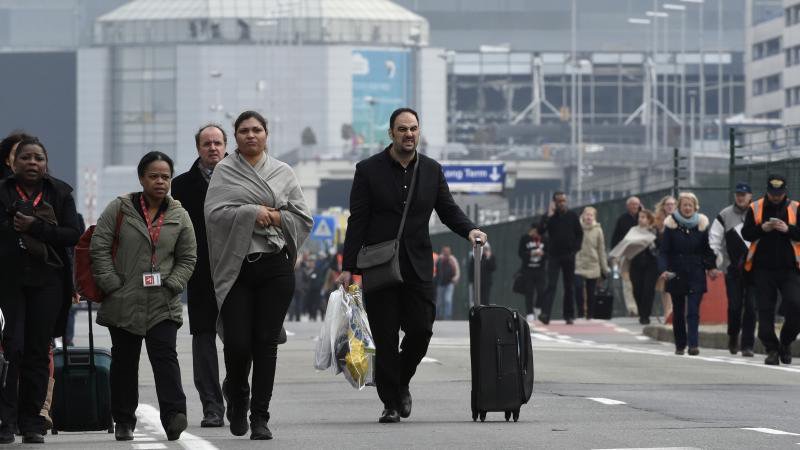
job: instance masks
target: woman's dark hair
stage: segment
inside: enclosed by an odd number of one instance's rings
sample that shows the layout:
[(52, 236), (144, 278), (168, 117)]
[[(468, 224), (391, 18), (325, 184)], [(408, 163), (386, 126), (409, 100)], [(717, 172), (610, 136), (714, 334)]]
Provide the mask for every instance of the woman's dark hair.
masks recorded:
[(34, 137), (20, 130), (15, 130), (3, 139), (0, 142), (0, 163), (4, 163), (9, 156), (13, 147), (20, 142), (27, 139), (31, 139)]
[(390, 129), (393, 129), (396, 119), (400, 114), (405, 113), (409, 113), (413, 115), (417, 119), (418, 123), (419, 121), (418, 113), (413, 109), (406, 107), (402, 107), (404, 108), (399, 108), (392, 112), (390, 119)]
[(268, 123), (266, 119), (259, 113), (255, 111), (249, 110), (241, 113), (237, 118), (234, 123), (234, 132), (237, 132), (239, 127), (242, 122), (251, 118), (255, 118), (262, 126), (266, 132)]
[(157, 151), (151, 151), (143, 156), (140, 161), (137, 167), (137, 171), (139, 178), (143, 177), (146, 169), (150, 164), (156, 161), (163, 161), (167, 163), (170, 169), (170, 175), (172, 176), (174, 173), (174, 165), (172, 159), (167, 155), (161, 152)]
[(34, 145), (40, 147), (43, 151), (47, 159), (49, 159), (48, 153), (45, 147), (38, 138), (29, 135), (25, 135), (25, 138), (24, 138), (18, 142), (17, 150), (15, 154), (15, 160), (17, 155), (19, 155), (21, 150), (25, 147), (29, 145)]

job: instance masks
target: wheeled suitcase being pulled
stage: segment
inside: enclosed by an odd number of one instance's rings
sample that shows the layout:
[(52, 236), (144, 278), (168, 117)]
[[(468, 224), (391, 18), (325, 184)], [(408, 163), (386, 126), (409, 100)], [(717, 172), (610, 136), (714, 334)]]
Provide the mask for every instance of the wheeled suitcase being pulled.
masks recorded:
[(107, 430), (110, 434), (115, 430), (111, 413), (110, 382), (111, 352), (107, 349), (94, 347), (91, 310), (92, 302), (88, 300), (89, 332), (89, 347), (76, 347), (70, 348), (66, 346), (54, 352), (55, 379), (52, 416), (53, 422), (53, 435), (60, 431), (92, 431)]
[(480, 305), (480, 263), (482, 255), (482, 242), (474, 247), (474, 304), (469, 313), (471, 370), (472, 374), (471, 406), (473, 422), (479, 419), (484, 422), (487, 412), (504, 412), (506, 421), (513, 417), (515, 423), (519, 418), (521, 406), (529, 401), (533, 392), (534, 370), (530, 328), (525, 318), (516, 311), (501, 305)]

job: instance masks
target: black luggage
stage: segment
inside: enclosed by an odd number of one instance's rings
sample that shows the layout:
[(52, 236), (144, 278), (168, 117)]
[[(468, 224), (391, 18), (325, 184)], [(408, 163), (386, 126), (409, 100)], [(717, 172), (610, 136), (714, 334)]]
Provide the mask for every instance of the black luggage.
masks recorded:
[(54, 352), (55, 378), (52, 415), (53, 423), (53, 435), (60, 431), (92, 431), (107, 430), (110, 434), (115, 430), (111, 412), (110, 389), (110, 376), (111, 354), (107, 348), (94, 348), (91, 307), (92, 303), (88, 300), (89, 334), (89, 347), (76, 347), (70, 348), (66, 346)]
[(610, 288), (611, 280), (607, 280), (605, 284), (598, 284), (598, 287), (595, 292), (595, 303), (592, 314), (592, 318), (599, 319), (610, 320), (613, 314), (614, 298), (613, 292)]
[(517, 312), (507, 307), (495, 305), (480, 306), (480, 265), (482, 249), (480, 244), (474, 248), (475, 273), (474, 282), (474, 305), (470, 310), (469, 316), (472, 380), (471, 403), (473, 422), (479, 418), (484, 422), (487, 412), (504, 412), (506, 421), (513, 417), (514, 421), (518, 421), (521, 405), (528, 402), (532, 394), (533, 386), (533, 359), (530, 328), (524, 317)]

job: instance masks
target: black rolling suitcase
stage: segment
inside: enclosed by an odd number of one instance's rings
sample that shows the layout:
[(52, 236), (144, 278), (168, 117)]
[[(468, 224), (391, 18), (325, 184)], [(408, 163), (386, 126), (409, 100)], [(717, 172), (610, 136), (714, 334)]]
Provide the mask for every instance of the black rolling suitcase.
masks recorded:
[(614, 296), (613, 292), (611, 288), (612, 282), (611, 280), (606, 280), (606, 282), (598, 285), (598, 287), (595, 292), (595, 304), (593, 310), (592, 318), (599, 319), (610, 320), (613, 314)]
[(79, 347), (56, 349), (54, 354), (55, 378), (52, 417), (54, 425), (53, 430), (54, 435), (59, 431), (93, 431), (106, 430), (113, 434), (114, 426), (111, 412), (110, 389), (110, 376), (111, 354), (108, 349), (94, 347), (91, 304), (88, 300), (89, 332), (89, 347)]
[(471, 405), (473, 422), (479, 418), (484, 422), (487, 412), (504, 412), (507, 422), (513, 415), (514, 422), (518, 420), (521, 406), (529, 401), (533, 388), (534, 369), (530, 329), (524, 317), (517, 312), (507, 307), (495, 305), (480, 306), (480, 264), (482, 253), (481, 245), (477, 245), (474, 249), (475, 272), (474, 283), (474, 305), (469, 312), (470, 349), (472, 376)]

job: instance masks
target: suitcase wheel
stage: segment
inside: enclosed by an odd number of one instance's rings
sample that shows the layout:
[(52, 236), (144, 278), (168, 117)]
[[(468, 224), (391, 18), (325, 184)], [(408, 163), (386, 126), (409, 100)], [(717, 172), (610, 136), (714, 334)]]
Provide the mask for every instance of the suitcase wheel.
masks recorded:
[(472, 413), (472, 418), (473, 422), (477, 421), (478, 417), (478, 412), (475, 410), (473, 410)]
[(58, 429), (57, 431), (54, 427), (51, 431), (52, 436), (53, 435), (57, 435), (58, 433)]
[(514, 411), (513, 412), (513, 418), (514, 422), (518, 422), (520, 413), (520, 410), (518, 409)]
[(505, 411), (505, 419), (507, 423), (510, 419), (512, 415), (512, 412), (510, 411)]
[(481, 411), (480, 414), (480, 418), (481, 422), (485, 422), (486, 416), (487, 413), (485, 411)]

